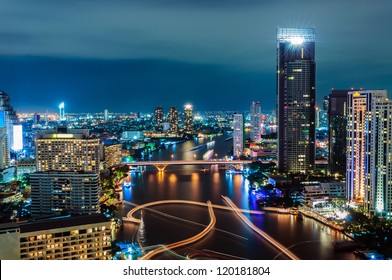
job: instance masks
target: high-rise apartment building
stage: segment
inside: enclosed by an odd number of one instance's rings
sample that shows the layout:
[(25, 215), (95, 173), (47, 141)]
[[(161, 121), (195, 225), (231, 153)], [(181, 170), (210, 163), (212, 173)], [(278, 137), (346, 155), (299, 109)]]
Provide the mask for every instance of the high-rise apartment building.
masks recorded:
[(392, 215), (392, 101), (388, 100), (386, 90), (368, 90), (364, 91), (348, 91), (347, 139), (347, 172), (346, 179), (348, 198), (352, 201), (362, 204), (369, 214)]
[(13, 137), (12, 150), (18, 152), (22, 150), (23, 148), (23, 129), (22, 125), (14, 125), (13, 128)]
[(36, 172), (36, 164), (35, 159), (27, 158), (23, 158), (17, 162), (17, 167), (16, 165), (17, 171), (17, 178), (19, 178), (23, 176), (24, 175)]
[(106, 163), (106, 167), (109, 168), (110, 167), (117, 166), (121, 165), (122, 155), (122, 144), (115, 144), (111, 145), (105, 145), (104, 148), (104, 158)]
[(99, 163), (100, 159), (99, 154), (99, 139), (95, 138), (91, 138), (85, 133), (67, 133), (67, 131), (63, 132), (58, 131), (57, 133), (42, 133), (36, 140), (36, 157), (37, 171), (46, 171), (50, 170), (65, 171), (78, 171), (82, 170), (87, 172), (91, 171), (99, 174)]
[(19, 122), (16, 113), (13, 108), (10, 104), (10, 99), (8, 95), (4, 92), (0, 90), (0, 127), (4, 127), (6, 128), (6, 132), (8, 136), (8, 150), (9, 148), (10, 150), (13, 145), (14, 141), (13, 137), (14, 135), (14, 125), (17, 125)]
[(103, 214), (92, 214), (81, 216), (56, 218), (40, 220), (26, 223), (8, 223), (0, 225), (0, 259), (5, 260), (76, 260), (111, 260), (111, 221), (106, 218)]
[(1, 170), (9, 166), (10, 164), (10, 151), (8, 145), (8, 137), (7, 132), (5, 127), (0, 127), (0, 170)]
[(33, 121), (34, 125), (38, 125), (40, 120), (40, 115), (38, 113), (34, 113)]
[(169, 126), (170, 124), (169, 131), (171, 133), (178, 133), (179, 124), (178, 123), (178, 111), (177, 107), (173, 106), (170, 108), (169, 115)]
[(184, 108), (184, 133), (187, 134), (192, 134), (194, 133), (193, 126), (193, 106), (189, 104), (186, 104)]
[(30, 174), (31, 194), (31, 211), (33, 216), (68, 213), (71, 214), (89, 214), (99, 212), (99, 198), (100, 192), (99, 175), (92, 172), (73, 172), (51, 171), (37, 172)]
[(65, 113), (65, 105), (63, 101), (61, 104), (60, 102), (59, 109), (59, 119), (62, 120), (66, 120)]
[(233, 123), (233, 155), (234, 157), (238, 157), (244, 154), (244, 135), (245, 137), (244, 130), (244, 118), (243, 114), (234, 114)]
[(261, 109), (260, 102), (253, 102), (251, 103), (250, 112), (250, 118), (251, 118), (250, 122), (251, 126), (250, 137), (251, 141), (256, 142), (261, 140)]
[(107, 121), (108, 121), (109, 117), (109, 113), (108, 109), (105, 109), (104, 112), (104, 120)]
[(323, 110), (327, 112), (328, 112), (329, 108), (330, 98), (330, 96), (324, 96), (322, 103), (323, 103)]
[(315, 72), (316, 68), (315, 57), (315, 28), (309, 28), (299, 29), (295, 28), (277, 28), (277, 106), (278, 128), (278, 167), (281, 172), (300, 172), (302, 173), (314, 170), (315, 154), (315, 108), (316, 86), (316, 77)]
[(164, 115), (163, 108), (161, 106), (157, 106), (154, 111), (155, 130), (155, 132), (162, 133), (163, 131), (163, 123)]
[(356, 92), (348, 92), (348, 108), (347, 131), (347, 172), (346, 174), (347, 190), (348, 199), (363, 203), (364, 203), (365, 193), (365, 122), (368, 102), (367, 98), (371, 99), (371, 95), (364, 92), (359, 93), (357, 90)]
[(332, 90), (332, 92), (329, 96), (328, 102), (328, 106), (329, 140), (329, 170), (332, 175), (337, 173), (344, 176), (346, 175), (346, 156), (347, 144), (346, 140), (347, 134), (347, 99), (349, 90)]

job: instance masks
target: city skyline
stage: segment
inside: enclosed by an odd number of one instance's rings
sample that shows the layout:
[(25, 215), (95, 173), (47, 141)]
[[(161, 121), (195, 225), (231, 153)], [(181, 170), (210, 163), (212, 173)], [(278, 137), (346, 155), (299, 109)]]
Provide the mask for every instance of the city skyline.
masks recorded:
[[(64, 100), (68, 112), (102, 112), (107, 108), (109, 112), (150, 111), (157, 103), (168, 108), (174, 99), (180, 104), (192, 103), (196, 109), (201, 111), (225, 109), (239, 111), (247, 110), (250, 100), (262, 100), (262, 110), (275, 108), (275, 27), (315, 27), (317, 31), (317, 96), (319, 100), (330, 93), (330, 89), (366, 88), (390, 89), (391, 83), (389, 78), (392, 73), (387, 63), (391, 55), (388, 48), (390, 38), (385, 35), (390, 20), (388, 13), (391, 3), (383, 1), (378, 5), (370, 5), (365, 1), (329, 1), (325, 3), (321, 1), (276, 1), (269, 3), (251, 0), (245, 1), (165, 1), (165, 5), (157, 1), (130, 1), (113, 4), (106, 1), (95, 2), (88, 1), (72, 6), (72, 2), (54, 4), (44, 0), (32, 4), (27, 1), (22, 5), (6, 0), (2, 6), (0, 35), (3, 40), (0, 50), (0, 58), (3, 66), (0, 70), (0, 89), (8, 93), (17, 111), (53, 111)], [(382, 36), (383, 44), (368, 44), (364, 42), (375, 42)]]

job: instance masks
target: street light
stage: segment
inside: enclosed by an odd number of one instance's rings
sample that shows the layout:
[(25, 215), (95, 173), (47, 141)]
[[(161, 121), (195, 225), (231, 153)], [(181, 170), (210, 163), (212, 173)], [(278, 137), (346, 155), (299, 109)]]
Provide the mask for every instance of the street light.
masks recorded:
[(172, 153), (171, 156), (172, 161), (173, 161), (174, 155)]

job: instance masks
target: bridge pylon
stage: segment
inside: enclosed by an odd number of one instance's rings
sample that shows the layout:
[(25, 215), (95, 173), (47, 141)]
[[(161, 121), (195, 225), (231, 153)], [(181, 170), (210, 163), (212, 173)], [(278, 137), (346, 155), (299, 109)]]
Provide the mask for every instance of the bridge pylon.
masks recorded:
[(164, 172), (165, 168), (169, 165), (165, 164), (167, 165), (161, 164), (157, 165), (154, 166), (157, 168), (159, 172)]

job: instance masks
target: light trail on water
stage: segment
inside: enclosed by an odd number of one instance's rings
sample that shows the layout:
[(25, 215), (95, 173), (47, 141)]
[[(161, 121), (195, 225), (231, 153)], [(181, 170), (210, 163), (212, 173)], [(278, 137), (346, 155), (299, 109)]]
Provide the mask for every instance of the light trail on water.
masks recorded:
[[(199, 223), (189, 220), (185, 219), (175, 216), (165, 213), (164, 212), (149, 208), (143, 208), (143, 209), (154, 213), (168, 218), (178, 220), (184, 222), (185, 222), (199, 226), (206, 227), (207, 225)], [(247, 240), (249, 239), (245, 237), (234, 233), (232, 232), (217, 228), (215, 228), (215, 231), (217, 231), (228, 234), (237, 238), (245, 240)], [(140, 205), (126, 201), (124, 203), (135, 207)]]
[(208, 200), (207, 205), (210, 217), (210, 222), (206, 228), (203, 231), (192, 237), (167, 245), (163, 248), (158, 248), (151, 251), (139, 259), (143, 260), (147, 260), (150, 259), (158, 254), (163, 252), (167, 250), (171, 250), (175, 248), (180, 247), (194, 243), (200, 240), (209, 233), (213, 230), (216, 223), (216, 219), (211, 202), (209, 201)]
[[(140, 223), (142, 221), (141, 220), (133, 217), (133, 214), (138, 211), (144, 208), (146, 208), (152, 206), (164, 204), (188, 204), (193, 205), (204, 206), (204, 207), (208, 206), (207, 203), (200, 202), (187, 200), (158, 200), (160, 201), (156, 201), (147, 203), (137, 206), (129, 211), (127, 214), (127, 217), (123, 217), (123, 221), (128, 222)], [(239, 209), (238, 207), (238, 211), (253, 214), (264, 214), (264, 212), (262, 211), (251, 210), (243, 209)], [(211, 204), (211, 207), (218, 209), (233, 211), (231, 207), (214, 204)]]
[(246, 216), (242, 214), (239, 208), (226, 196), (222, 196), (223, 199), (232, 207), (234, 211), (239, 217), (246, 224), (253, 230), (262, 237), (285, 254), (288, 257), (293, 260), (299, 260), (299, 258), (286, 247), (274, 239), (266, 233), (259, 228), (254, 225)]

